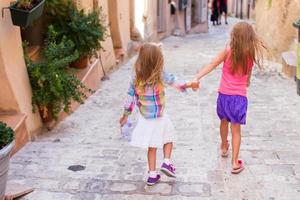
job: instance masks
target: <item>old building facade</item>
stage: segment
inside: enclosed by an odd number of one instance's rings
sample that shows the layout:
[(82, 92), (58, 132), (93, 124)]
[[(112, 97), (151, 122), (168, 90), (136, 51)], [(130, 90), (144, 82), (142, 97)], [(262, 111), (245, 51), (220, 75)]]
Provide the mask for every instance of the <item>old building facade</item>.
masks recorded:
[[(157, 41), (172, 34), (182, 36), (189, 33), (194, 33), (207, 32), (208, 28), (208, 6), (206, 0), (99, 0), (74, 0), (74, 2), (79, 9), (83, 9), (87, 13), (100, 6), (106, 18), (109, 26), (108, 34), (109, 36), (103, 43), (104, 50), (99, 51), (99, 58), (95, 59), (87, 70), (83, 71), (80, 75), (82, 82), (93, 89), (100, 88), (100, 80), (104, 73), (111, 71), (118, 63), (126, 60), (126, 58), (134, 54), (137, 46), (140, 42), (147, 41)], [(41, 118), (38, 112), (32, 112), (33, 108), (31, 99), (32, 95), (32, 91), (29, 80), (26, 66), (23, 55), (22, 40), (21, 32), (19, 27), (13, 25), (9, 11), (5, 11), (3, 18), (0, 18), (0, 83), (1, 87), (0, 94), (0, 120), (6, 122), (16, 130), (17, 138), (17, 146), (15, 151), (22, 147), (26, 142), (32, 140), (41, 132), (43, 125)], [(1, 9), (10, 5), (11, 0), (1, 0), (0, 5)], [(35, 56), (39, 50), (38, 46), (37, 48), (33, 48), (32, 56)], [(60, 118), (61, 120), (67, 115), (63, 114)]]

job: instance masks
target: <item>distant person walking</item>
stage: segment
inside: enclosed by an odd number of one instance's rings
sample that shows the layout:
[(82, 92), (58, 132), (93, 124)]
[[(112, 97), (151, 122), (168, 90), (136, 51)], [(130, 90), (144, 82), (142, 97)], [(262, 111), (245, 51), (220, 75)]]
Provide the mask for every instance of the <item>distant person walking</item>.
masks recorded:
[(220, 0), (213, 0), (212, 3), (212, 9), (211, 20), (213, 23), (213, 25), (218, 25), (219, 23), (219, 5), (218, 7), (219, 3), (217, 2)]
[(223, 12), (225, 16), (225, 24), (228, 24), (227, 20), (228, 4), (227, 0), (218, 0), (219, 8), (219, 24), (221, 24), (221, 19)]

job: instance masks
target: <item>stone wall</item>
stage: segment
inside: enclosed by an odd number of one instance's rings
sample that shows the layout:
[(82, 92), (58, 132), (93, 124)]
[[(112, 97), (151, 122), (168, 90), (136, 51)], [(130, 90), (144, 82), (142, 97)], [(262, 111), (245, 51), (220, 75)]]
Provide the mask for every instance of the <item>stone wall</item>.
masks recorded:
[(296, 50), (297, 29), (292, 26), (292, 23), (298, 18), (300, 18), (300, 0), (273, 0), (271, 6), (268, 5), (268, 1), (264, 0), (257, 0), (256, 8), (255, 12), (256, 28), (257, 31), (267, 43), (272, 51), (275, 59), (279, 61), (281, 53), (285, 51), (292, 50)]

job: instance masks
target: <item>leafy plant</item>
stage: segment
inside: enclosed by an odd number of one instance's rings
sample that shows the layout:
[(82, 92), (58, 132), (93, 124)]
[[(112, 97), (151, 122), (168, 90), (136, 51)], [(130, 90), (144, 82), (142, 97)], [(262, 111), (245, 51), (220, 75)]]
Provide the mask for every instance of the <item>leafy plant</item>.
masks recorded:
[(14, 131), (4, 123), (0, 121), (0, 149), (4, 148), (7, 145), (11, 143), (14, 139)]
[(84, 57), (94, 55), (98, 50), (102, 48), (101, 41), (105, 40), (107, 36), (107, 27), (105, 24), (105, 19), (101, 9), (96, 10), (86, 15), (83, 10), (79, 11), (76, 7), (69, 7), (68, 17), (63, 20), (59, 20), (54, 24), (55, 28), (58, 32), (60, 38), (66, 37), (71, 40), (75, 43), (75, 48), (79, 51), (80, 57)]
[(43, 52), (43, 57), (47, 60), (58, 67), (65, 68), (72, 62), (77, 59), (78, 59), (79, 55), (78, 51), (75, 49), (75, 45), (73, 41), (64, 36), (59, 43), (56, 42), (58, 34), (52, 25), (51, 24), (48, 28), (47, 36), (46, 41), (46, 47)]
[(36, 5), (40, 2), (42, 1), (40, 0), (21, 0), (17, 1), (16, 7), (20, 9), (26, 10), (30, 10), (36, 6), (34, 5)]
[(30, 80), (33, 91), (32, 103), (38, 106), (42, 113), (44, 119), (51, 115), (55, 119), (57, 119), (59, 113), (63, 110), (69, 114), (72, 101), (83, 103), (83, 100), (87, 98), (85, 94), (86, 91), (93, 92), (78, 80), (74, 74), (69, 71), (67, 67), (72, 62), (78, 59), (79, 55), (73, 42), (65, 37), (59, 42), (56, 41), (57, 33), (52, 25), (48, 29), (48, 34), (45, 47), (42, 52), (42, 62), (35, 63), (26, 56), (25, 56)]
[(50, 23), (58, 23), (65, 20), (70, 21), (69, 14), (68, 14), (70, 10), (75, 9), (75, 6), (72, 0), (46, 0), (45, 5), (45, 12), (51, 19), (50, 18)]

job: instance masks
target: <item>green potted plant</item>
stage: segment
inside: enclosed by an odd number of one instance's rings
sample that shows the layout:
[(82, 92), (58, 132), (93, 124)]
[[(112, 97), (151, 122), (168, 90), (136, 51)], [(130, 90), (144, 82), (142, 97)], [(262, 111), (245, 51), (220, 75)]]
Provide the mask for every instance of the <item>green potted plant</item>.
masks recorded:
[(45, 0), (19, 0), (13, 4), (9, 7), (13, 24), (22, 27), (27, 27), (30, 25), (37, 19), (42, 15), (44, 7)]
[(14, 131), (4, 123), (0, 121), (0, 199), (4, 199), (5, 191), (6, 187), (8, 170), (9, 166), (10, 154), (11, 153), (14, 146)]
[(97, 51), (102, 48), (101, 42), (105, 40), (107, 36), (107, 27), (105, 24), (105, 19), (103, 15), (101, 9), (95, 10), (88, 14), (85, 14), (83, 10), (79, 11), (76, 7), (72, 6), (74, 7), (69, 7), (69, 11), (68, 16), (65, 20), (61, 21), (62, 20), (55, 22), (55, 27), (58, 32), (60, 38), (64, 37), (64, 36), (71, 40), (75, 43), (75, 49), (77, 49), (80, 55), (79, 59), (72, 63), (72, 66), (78, 68), (85, 68), (88, 64), (89, 57), (94, 56), (92, 55), (97, 55)]
[(49, 26), (45, 47), (42, 52), (42, 60), (39, 62), (34, 62), (29, 59), (28, 56), (25, 56), (26, 63), (33, 92), (32, 103), (38, 106), (40, 112), (43, 120), (46, 122), (51, 121), (58, 118), (59, 114), (62, 110), (68, 113), (70, 112), (72, 101), (83, 103), (83, 100), (87, 98), (84, 92), (92, 92), (76, 78), (76, 76), (68, 70), (68, 65), (79, 57), (78, 51), (75, 48), (75, 44), (64, 36), (59, 43), (56, 41), (57, 33), (52, 26)]

